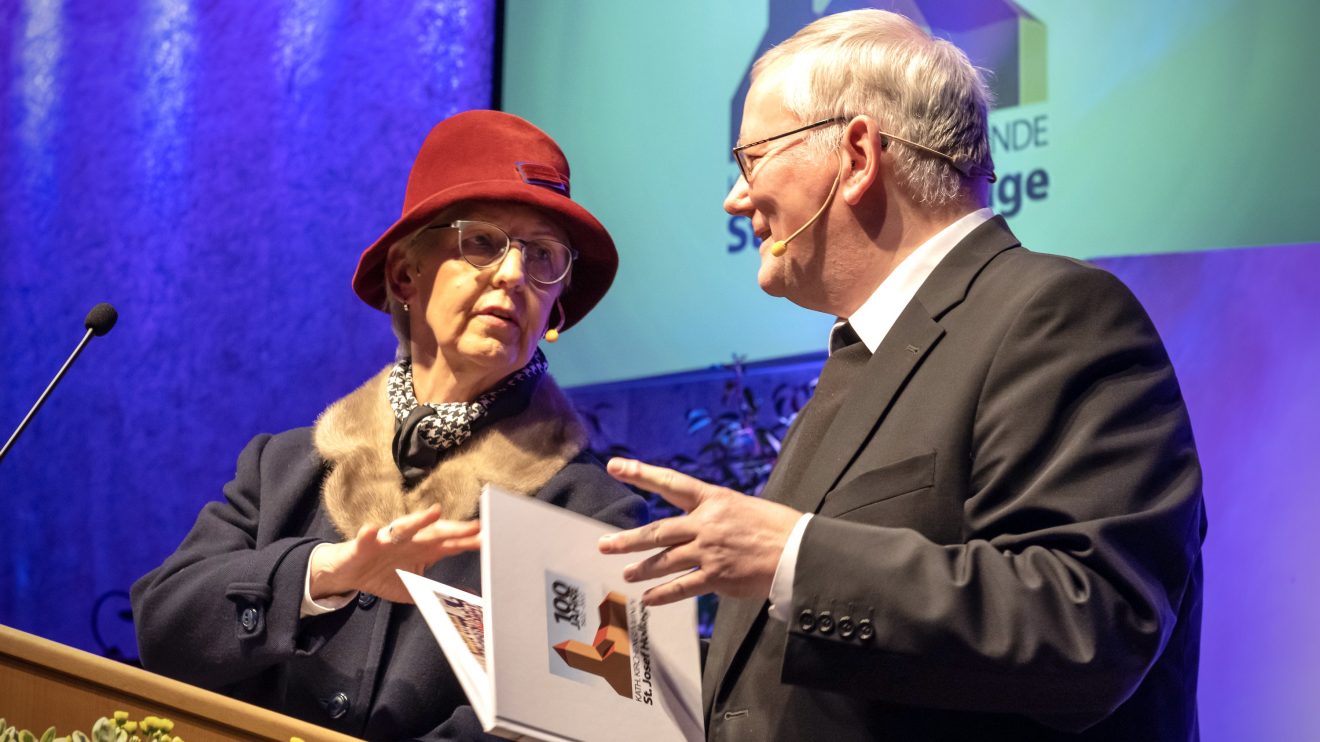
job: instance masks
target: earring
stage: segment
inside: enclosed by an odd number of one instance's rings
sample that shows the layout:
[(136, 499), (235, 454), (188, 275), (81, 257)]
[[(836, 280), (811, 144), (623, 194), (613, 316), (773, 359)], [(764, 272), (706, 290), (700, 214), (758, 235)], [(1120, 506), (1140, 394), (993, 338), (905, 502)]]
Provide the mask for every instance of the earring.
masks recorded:
[(554, 343), (559, 339), (560, 333), (565, 323), (565, 315), (560, 301), (557, 298), (555, 306), (559, 314), (559, 320), (556, 326), (547, 330), (544, 336), (547, 342)]
[(406, 302), (402, 303), (402, 309), (404, 312), (406, 314), (410, 312), (410, 308), (408, 304)]

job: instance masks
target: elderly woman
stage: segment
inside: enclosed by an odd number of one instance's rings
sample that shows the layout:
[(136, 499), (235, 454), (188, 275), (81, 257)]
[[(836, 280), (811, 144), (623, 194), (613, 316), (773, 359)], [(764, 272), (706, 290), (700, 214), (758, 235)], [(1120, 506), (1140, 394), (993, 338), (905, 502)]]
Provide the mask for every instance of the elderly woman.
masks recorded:
[(584, 449), (589, 436), (549, 374), (537, 343), (577, 323), (607, 292), (618, 258), (605, 228), (569, 196), (568, 165), (558, 146), (544, 133), (515, 115), (475, 110), (444, 120), (426, 138), (410, 174), (403, 215), (362, 257), (352, 284), (362, 300), (391, 313), (402, 359), (324, 410), (313, 427), (257, 437), (244, 449), (223, 501), (207, 504), (179, 550), (133, 586), (132, 600), (142, 661), (147, 668), (366, 739), (446, 739), (480, 735), (480, 727), (435, 641), (393, 571), (399, 567), (473, 591), (480, 587), (476, 511), (481, 484), (491, 482), (624, 528), (639, 523), (643, 502), (614, 481)]

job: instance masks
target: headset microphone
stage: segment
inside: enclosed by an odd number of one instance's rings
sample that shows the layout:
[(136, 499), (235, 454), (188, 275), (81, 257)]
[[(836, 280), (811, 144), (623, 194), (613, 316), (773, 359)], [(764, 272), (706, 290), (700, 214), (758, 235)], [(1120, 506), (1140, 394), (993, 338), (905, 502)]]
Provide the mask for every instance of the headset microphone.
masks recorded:
[(544, 333), (544, 337), (547, 342), (554, 343), (559, 339), (562, 330), (565, 323), (565, 315), (562, 305), (557, 298), (555, 305), (559, 313), (559, 320), (557, 326), (549, 329)]
[(776, 241), (771, 246), (769, 252), (774, 257), (782, 257), (787, 251), (789, 243), (818, 220), (832, 201), (836, 193), (844, 171), (844, 159), (840, 157), (840, 167), (830, 191), (825, 201), (820, 208), (807, 222), (785, 239)]

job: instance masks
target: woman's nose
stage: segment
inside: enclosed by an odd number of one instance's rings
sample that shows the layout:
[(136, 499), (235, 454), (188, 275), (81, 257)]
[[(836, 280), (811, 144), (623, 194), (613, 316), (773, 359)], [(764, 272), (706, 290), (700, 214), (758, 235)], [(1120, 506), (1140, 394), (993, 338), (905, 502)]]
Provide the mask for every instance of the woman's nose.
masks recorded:
[(526, 280), (524, 261), (523, 245), (520, 241), (514, 240), (510, 244), (508, 249), (496, 267), (496, 271), (493, 280), (495, 285), (505, 287), (515, 287), (524, 285)]

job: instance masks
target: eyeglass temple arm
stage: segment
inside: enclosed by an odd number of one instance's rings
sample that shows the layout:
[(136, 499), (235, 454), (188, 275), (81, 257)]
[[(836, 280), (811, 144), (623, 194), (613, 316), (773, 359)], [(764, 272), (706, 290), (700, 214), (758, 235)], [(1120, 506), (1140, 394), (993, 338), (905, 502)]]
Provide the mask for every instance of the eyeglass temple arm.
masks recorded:
[(948, 154), (895, 135), (882, 132), (882, 136), (895, 140), (945, 160), (964, 176), (969, 178), (984, 177), (991, 183), (996, 182), (997, 177), (993, 170), (987, 170), (981, 166), (961, 163)]

